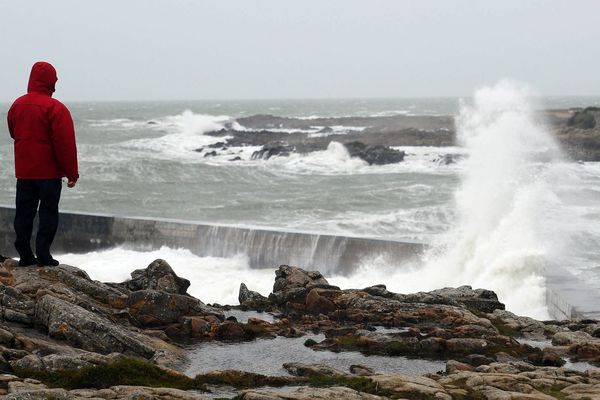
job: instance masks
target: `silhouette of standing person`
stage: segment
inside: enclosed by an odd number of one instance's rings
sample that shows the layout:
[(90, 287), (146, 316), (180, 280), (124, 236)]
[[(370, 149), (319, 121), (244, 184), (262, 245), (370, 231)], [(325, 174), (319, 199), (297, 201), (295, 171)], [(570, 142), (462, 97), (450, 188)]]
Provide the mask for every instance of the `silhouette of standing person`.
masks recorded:
[[(59, 217), (58, 208), (62, 185), (62, 178), (66, 176), (69, 188), (74, 187), (79, 177), (75, 136), (73, 120), (67, 107), (57, 100), (52, 98), (58, 78), (55, 68), (47, 62), (36, 62), (32, 68), (26, 94), (15, 100), (7, 114), (9, 132), (14, 141), (15, 174), (17, 179), (16, 190), (16, 210), (14, 225), (16, 236), (15, 247), (20, 256), (19, 265), (55, 266), (60, 263), (51, 256), (50, 248), (58, 228)], [(31, 248), (31, 240), (34, 218), (39, 211), (39, 225), (35, 243), (35, 256)]]

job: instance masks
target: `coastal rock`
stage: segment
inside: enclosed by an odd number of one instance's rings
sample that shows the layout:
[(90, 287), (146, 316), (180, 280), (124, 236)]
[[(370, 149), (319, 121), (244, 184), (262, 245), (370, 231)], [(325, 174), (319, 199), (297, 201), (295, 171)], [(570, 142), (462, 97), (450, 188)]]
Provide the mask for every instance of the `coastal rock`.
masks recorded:
[(375, 374), (374, 370), (373, 369), (363, 365), (359, 365), (355, 364), (350, 366), (350, 372), (355, 375), (360, 376), (370, 376)]
[(178, 277), (169, 264), (165, 260), (157, 259), (150, 264), (147, 268), (135, 270), (131, 274), (132, 279), (123, 284), (131, 291), (148, 290), (155, 290), (169, 293), (185, 295), (190, 285), (190, 281), (184, 278)]
[(2, 320), (16, 322), (28, 325), (32, 324), (35, 311), (35, 302), (25, 295), (19, 290), (10, 286), (0, 285), (0, 316)]
[(82, 293), (88, 296), (92, 299), (101, 303), (114, 307), (124, 308), (126, 299), (126, 296), (117, 290), (101, 282), (91, 280), (86, 272), (77, 268), (66, 265), (61, 265), (55, 268), (50, 268), (41, 271), (45, 280), (50, 279), (62, 283), (76, 293)]
[(446, 373), (449, 374), (453, 374), (462, 371), (472, 371), (475, 369), (472, 365), (453, 360), (448, 360), (446, 363)]
[(580, 161), (600, 161), (600, 126), (596, 125), (593, 129), (582, 129), (571, 127), (567, 127), (557, 130), (557, 138), (561, 146), (572, 159)]
[(270, 305), (267, 297), (263, 296), (259, 292), (249, 290), (245, 284), (241, 282), (240, 286), (238, 298), (240, 305), (246, 307), (253, 309), (262, 309), (266, 308)]
[(568, 346), (576, 344), (583, 344), (598, 341), (600, 344), (600, 340), (596, 339), (587, 333), (580, 331), (573, 332), (569, 331), (565, 331), (556, 333), (552, 338), (552, 344), (556, 346)]
[(571, 127), (582, 129), (592, 129), (596, 127), (597, 122), (596, 117), (600, 115), (600, 108), (596, 107), (589, 107), (581, 111), (576, 111), (568, 120), (566, 126)]
[(370, 165), (382, 165), (396, 163), (403, 161), (406, 152), (397, 150), (381, 145), (365, 145), (364, 143), (357, 141), (345, 143), (344, 144), (351, 157), (358, 157), (365, 161)]
[(344, 387), (315, 388), (307, 387), (301, 387), (293, 390), (284, 392), (265, 389), (259, 390), (249, 390), (243, 391), (239, 397), (240, 400), (382, 400), (388, 398), (365, 393)]
[(330, 285), (320, 272), (316, 271), (306, 271), (297, 267), (282, 265), (276, 271), (276, 277), (272, 293), (268, 296), (270, 301), (278, 305), (282, 305), (288, 302), (304, 304), (306, 297), (310, 290), (317, 288), (339, 290), (338, 287)]
[(238, 322), (234, 321), (226, 321), (220, 325), (217, 332), (217, 336), (220, 340), (229, 341), (241, 341), (245, 339), (247, 335), (243, 325)]
[(40, 383), (35, 383), (30, 380), (20, 380), (18, 378), (8, 383), (8, 394), (2, 398), (13, 400), (63, 400), (72, 400), (91, 399), (98, 400), (102, 399), (123, 400), (156, 400), (160, 399), (175, 400), (207, 400), (215, 398), (208, 395), (188, 392), (183, 390), (168, 388), (157, 388), (138, 386), (116, 386), (104, 389), (79, 389), (68, 391), (64, 389), (52, 389)]
[(131, 293), (128, 300), (129, 312), (132, 318), (139, 326), (146, 327), (151, 327), (162, 326), (177, 322), (182, 316), (195, 316), (212, 315), (217, 317), (222, 320), (224, 319), (222, 312), (206, 305), (199, 300), (193, 297), (184, 295), (170, 293), (154, 290), (139, 290)]
[(474, 289), (470, 286), (465, 285), (457, 288), (445, 288), (432, 291), (428, 294), (434, 295), (453, 300), (460, 304), (464, 305), (468, 308), (483, 312), (489, 313), (495, 310), (505, 310), (505, 305), (498, 301), (498, 297), (493, 291), (484, 289)]
[(40, 326), (45, 328), (50, 336), (57, 339), (65, 340), (74, 346), (85, 350), (107, 354), (114, 352), (150, 358), (155, 354), (155, 350), (149, 345), (144, 337), (113, 323), (78, 306), (57, 298), (51, 295), (44, 295), (37, 302), (35, 312), (35, 322)]
[(457, 163), (459, 161), (460, 161), (465, 157), (461, 154), (445, 154), (433, 160), (433, 162), (439, 165), (449, 165)]
[(81, 368), (108, 364), (115, 361), (120, 358), (124, 357), (122, 354), (116, 353), (105, 355), (89, 352), (82, 352), (78, 354), (53, 354), (41, 357), (34, 354), (29, 355), (10, 363), (16, 373), (21, 373), (26, 371), (27, 373), (36, 372), (75, 370)]
[(279, 144), (273, 145), (267, 145), (263, 146), (260, 150), (253, 152), (251, 159), (255, 160), (256, 159), (262, 159), (267, 160), (274, 156), (288, 156), (294, 151), (293, 147), (285, 145)]
[(334, 293), (335, 296), (341, 293), (340, 291), (334, 291), (327, 289), (323, 289), (315, 288), (310, 290), (306, 298), (305, 302), (307, 311), (317, 314), (327, 314), (334, 311), (338, 308), (335, 303), (328, 298), (325, 294), (329, 294)]
[(520, 336), (531, 339), (544, 340), (549, 335), (553, 335), (564, 329), (556, 325), (550, 324), (546, 324), (529, 317), (518, 316), (511, 312), (500, 309), (496, 309), (488, 316), (491, 321), (500, 323), (507, 329)]
[(343, 376), (348, 374), (344, 372), (324, 364), (291, 363), (286, 363), (282, 365), (291, 375), (298, 376), (302, 376), (309, 377), (313, 375), (326, 376)]
[(452, 400), (452, 396), (447, 393), (443, 386), (434, 380), (426, 377), (414, 377), (401, 374), (396, 374), (392, 375), (374, 375), (369, 378), (376, 384), (379, 389), (393, 394), (394, 397), (419, 398), (427, 398), (445, 400)]

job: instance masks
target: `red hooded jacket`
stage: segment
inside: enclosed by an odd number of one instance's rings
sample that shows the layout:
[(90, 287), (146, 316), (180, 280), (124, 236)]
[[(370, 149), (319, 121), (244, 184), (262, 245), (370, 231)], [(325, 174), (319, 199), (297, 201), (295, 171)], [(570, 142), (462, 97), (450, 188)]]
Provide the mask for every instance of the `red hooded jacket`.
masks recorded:
[(66, 176), (69, 181), (76, 182), (79, 176), (78, 171), (77, 153), (73, 120), (67, 108), (59, 101), (51, 97), (54, 91), (57, 78), (56, 70), (51, 64), (44, 62), (38, 62), (33, 65), (29, 80), (27, 94), (18, 98), (11, 107), (7, 115), (9, 131), (14, 143), (15, 174), (18, 179), (54, 179)]

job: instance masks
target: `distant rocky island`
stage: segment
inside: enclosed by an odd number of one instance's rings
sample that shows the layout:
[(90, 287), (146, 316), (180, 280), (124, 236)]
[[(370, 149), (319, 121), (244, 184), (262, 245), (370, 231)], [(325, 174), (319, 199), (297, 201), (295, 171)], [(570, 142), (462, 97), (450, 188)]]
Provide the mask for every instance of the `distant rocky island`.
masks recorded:
[[(282, 117), (270, 115), (255, 115), (237, 119), (234, 124), (230, 124), (225, 128), (207, 134), (224, 139), (212, 145), (197, 149), (205, 157), (227, 154), (227, 150), (232, 147), (249, 146), (262, 146), (252, 157), (267, 159), (274, 156), (288, 156), (292, 153), (309, 153), (314, 151), (325, 150), (333, 140), (345, 145), (351, 156), (359, 157), (371, 165), (379, 165), (401, 162), (404, 157), (404, 152), (391, 148), (399, 146), (457, 146), (454, 118), (446, 115), (420, 116), (404, 115), (373, 117), (347, 117), (313, 118), (307, 119)], [(600, 161), (600, 108), (596, 107), (576, 109), (539, 111), (537, 115), (542, 123), (547, 124), (566, 153), (573, 161)], [(239, 157), (232, 156), (231, 161), (239, 161)], [(345, 131), (340, 133), (335, 127)], [(441, 161), (453, 162), (448, 159)]]
[[(1, 318), (0, 327), (0, 396), (7, 399), (197, 399), (230, 398), (250, 400), (351, 399), (600, 399), (600, 364), (600, 322), (593, 320), (539, 321), (507, 312), (492, 291), (465, 286), (411, 294), (390, 293), (383, 284), (365, 288), (343, 290), (328, 283), (321, 273), (284, 265), (275, 269), (273, 292), (266, 297), (240, 284), (239, 306), (208, 305), (186, 293), (191, 282), (176, 275), (165, 260), (156, 260), (146, 268), (134, 271), (130, 280), (119, 283), (103, 283), (91, 280), (83, 270), (63, 264), (57, 267), (18, 267), (16, 261), (2, 256), (0, 267)], [(195, 343), (221, 343), (236, 347), (249, 341), (291, 340), (318, 333), (323, 339), (304, 341), (305, 354), (358, 352), (375, 356), (437, 360), (446, 364), (438, 372), (418, 376), (382, 370), (358, 364), (344, 371), (323, 363), (300, 363), (291, 358), (283, 367), (286, 372), (276, 376), (238, 370), (216, 370), (190, 377), (182, 373), (189, 362), (187, 348)], [(233, 311), (256, 315), (245, 320), (227, 315)], [(578, 363), (579, 369), (565, 368), (565, 362)]]

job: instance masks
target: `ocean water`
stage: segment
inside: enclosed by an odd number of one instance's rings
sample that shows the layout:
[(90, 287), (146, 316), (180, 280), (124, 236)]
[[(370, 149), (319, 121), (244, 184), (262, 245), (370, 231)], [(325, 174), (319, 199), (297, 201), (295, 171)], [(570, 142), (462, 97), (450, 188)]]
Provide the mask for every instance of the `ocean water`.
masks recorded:
[[(68, 104), (76, 122), (81, 178), (75, 190), (64, 189), (61, 207), (65, 210), (200, 221), (210, 223), (424, 242), (434, 247), (419, 264), (404, 269), (380, 260), (365, 260), (363, 266), (350, 275), (327, 276), (330, 281), (343, 287), (360, 287), (384, 282), (391, 291), (408, 292), (465, 284), (494, 289), (512, 312), (545, 318), (543, 269), (550, 263), (561, 265), (600, 291), (600, 163), (579, 163), (568, 160), (551, 138), (546, 127), (533, 114), (535, 109), (576, 107), (600, 104), (600, 98), (532, 98), (526, 88), (506, 82), (479, 90), (471, 98), (401, 99), (144, 102), (93, 102)], [(323, 116), (451, 115), (456, 117), (461, 147), (403, 147), (407, 155), (403, 163), (375, 167), (350, 157), (342, 145), (333, 141), (325, 151), (252, 161), (253, 147), (230, 148), (221, 156), (206, 158), (194, 150), (222, 140), (204, 133), (227, 126), (243, 129), (234, 119), (257, 114), (266, 114), (307, 119)], [(266, 295), (272, 287), (276, 265), (250, 270), (243, 254), (233, 258), (196, 257), (185, 249), (168, 249), (146, 252), (117, 248), (90, 255), (63, 254), (61, 261), (84, 267), (94, 278), (109, 281), (125, 280), (133, 269), (144, 267), (157, 257), (167, 259), (179, 274), (192, 280), (191, 293), (205, 301), (236, 304), (238, 285), (242, 282)], [(13, 204), (15, 191), (11, 142), (4, 123), (8, 104), (0, 105), (3, 135), (0, 135), (0, 186), (0, 204)], [(462, 156), (456, 164), (442, 165), (436, 160), (449, 154)], [(331, 127), (337, 132), (357, 132), (357, 127), (338, 125)], [(238, 155), (242, 161), (229, 161)]]

